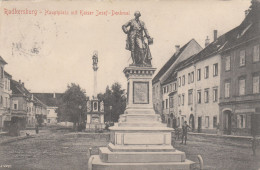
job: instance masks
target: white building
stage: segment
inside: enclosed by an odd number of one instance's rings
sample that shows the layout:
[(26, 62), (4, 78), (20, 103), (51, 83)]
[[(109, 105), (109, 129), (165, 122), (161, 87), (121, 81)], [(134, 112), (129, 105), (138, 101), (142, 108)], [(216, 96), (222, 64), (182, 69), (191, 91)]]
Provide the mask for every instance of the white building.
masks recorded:
[(156, 113), (161, 114), (165, 118), (165, 122), (167, 122), (170, 113), (169, 108), (170, 105), (169, 100), (169, 94), (175, 90), (174, 83), (173, 81), (168, 82), (170, 76), (171, 77), (176, 71), (176, 67), (179, 63), (183, 61), (202, 50), (202, 47), (193, 39), (188, 42), (188, 43), (181, 47), (177, 45), (176, 47), (176, 51), (174, 54), (165, 64), (158, 72), (152, 81), (153, 85), (153, 105)]
[(220, 78), (221, 57), (218, 51), (222, 49), (225, 44), (224, 37), (221, 36), (212, 43), (205, 47), (202, 51), (179, 64), (177, 77), (178, 81), (178, 110), (179, 114), (178, 118), (182, 126), (184, 121), (187, 121), (190, 126), (194, 129), (196, 129), (200, 132), (202, 131), (204, 132), (215, 133), (218, 126), (219, 120), (219, 114)]

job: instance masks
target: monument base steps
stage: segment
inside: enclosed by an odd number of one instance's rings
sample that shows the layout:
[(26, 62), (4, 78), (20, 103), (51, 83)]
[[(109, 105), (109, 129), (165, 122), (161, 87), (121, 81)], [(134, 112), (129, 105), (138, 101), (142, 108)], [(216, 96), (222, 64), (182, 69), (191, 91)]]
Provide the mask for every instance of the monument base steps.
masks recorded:
[(103, 162), (98, 155), (94, 155), (90, 157), (93, 157), (92, 165), (92, 169), (95, 170), (190, 170), (191, 168), (190, 166), (195, 162), (185, 159), (185, 161), (181, 162), (161, 162), (143, 163), (130, 163), (132, 162), (124, 163), (113, 163)]

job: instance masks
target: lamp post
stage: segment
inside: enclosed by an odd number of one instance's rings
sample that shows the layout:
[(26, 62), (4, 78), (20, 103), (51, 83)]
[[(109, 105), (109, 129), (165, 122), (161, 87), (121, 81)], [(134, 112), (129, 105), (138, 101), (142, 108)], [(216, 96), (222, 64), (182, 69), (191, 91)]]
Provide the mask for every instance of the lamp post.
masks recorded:
[(82, 107), (83, 106), (79, 105), (79, 126), (81, 123), (81, 111)]
[(109, 106), (110, 110), (110, 121), (111, 123), (111, 118), (112, 106)]

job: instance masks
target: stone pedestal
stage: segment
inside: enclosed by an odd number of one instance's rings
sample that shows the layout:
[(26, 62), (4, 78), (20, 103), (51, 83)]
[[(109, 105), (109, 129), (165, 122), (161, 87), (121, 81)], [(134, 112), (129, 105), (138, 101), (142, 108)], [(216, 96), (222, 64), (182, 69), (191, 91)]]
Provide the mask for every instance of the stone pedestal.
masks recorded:
[(99, 148), (99, 156), (92, 156), (88, 164), (92, 164), (92, 169), (109, 169), (113, 170), (138, 169), (142, 170), (147, 169), (161, 169), (165, 170), (174, 169), (190, 169), (190, 166), (193, 162), (186, 159), (185, 153), (177, 150), (171, 145), (171, 133), (173, 129), (166, 127), (166, 125), (161, 123), (160, 115), (154, 113), (152, 102), (152, 76), (155, 72), (155, 68), (147, 67), (137, 67), (131, 66), (123, 69), (128, 81), (127, 92), (127, 106), (124, 114), (120, 116), (119, 122), (110, 128), (111, 132), (110, 138), (110, 142), (107, 147), (103, 147)]
[(101, 130), (105, 128), (104, 119), (104, 105), (103, 101), (100, 101), (96, 98), (93, 99), (88, 101), (87, 102), (87, 118), (86, 127), (86, 131), (97, 130)]

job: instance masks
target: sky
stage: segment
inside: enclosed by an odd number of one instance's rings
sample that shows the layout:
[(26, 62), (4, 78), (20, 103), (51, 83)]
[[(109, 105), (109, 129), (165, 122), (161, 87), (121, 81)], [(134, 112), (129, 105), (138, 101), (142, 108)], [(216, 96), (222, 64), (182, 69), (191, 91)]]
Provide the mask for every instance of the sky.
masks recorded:
[[(25, 87), (32, 92), (63, 92), (67, 89), (67, 85), (71, 83), (79, 84), (85, 90), (88, 96), (93, 95), (93, 87), (94, 73), (92, 67), (92, 56), (94, 51), (98, 51), (98, 55), (99, 59), (97, 77), (98, 84), (97, 88), (97, 92), (105, 92), (106, 86), (110, 86), (115, 82), (119, 82), (125, 90), (127, 81), (122, 70), (132, 62), (130, 58), (130, 51), (125, 50), (126, 34), (124, 34), (121, 27), (128, 21), (134, 18), (134, 12), (138, 10), (141, 12), (140, 20), (144, 21), (149, 32), (154, 41), (150, 48), (152, 55), (152, 65), (159, 70), (175, 52), (175, 45), (182, 46), (192, 39), (194, 39), (204, 48), (205, 40), (208, 35), (211, 42), (213, 39), (213, 30), (218, 30), (219, 36), (239, 25), (243, 20), (245, 16), (244, 11), (248, 9), (250, 5), (251, 0), (232, 0), (228, 1), (204, 0), (146, 1), (70, 1), (0, 1), (0, 54), (8, 64), (5, 66), (5, 70), (12, 75), (14, 80), (20, 80), (25, 83)], [(112, 11), (123, 12), (127, 15), (112, 15)], [(85, 14), (93, 14), (91, 15), (81, 15), (80, 11), (85, 11)], [(105, 15), (96, 15), (101, 12)], [(63, 14), (57, 15), (57, 11)]]

